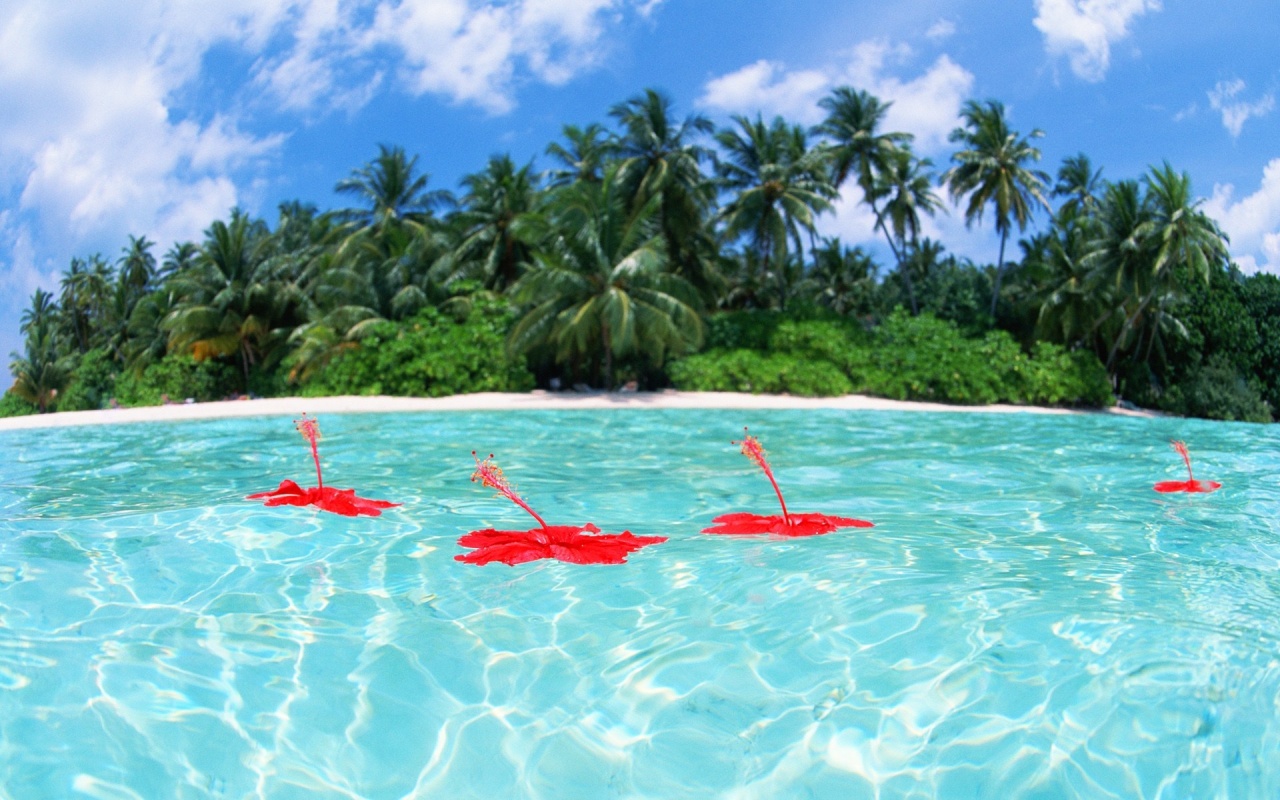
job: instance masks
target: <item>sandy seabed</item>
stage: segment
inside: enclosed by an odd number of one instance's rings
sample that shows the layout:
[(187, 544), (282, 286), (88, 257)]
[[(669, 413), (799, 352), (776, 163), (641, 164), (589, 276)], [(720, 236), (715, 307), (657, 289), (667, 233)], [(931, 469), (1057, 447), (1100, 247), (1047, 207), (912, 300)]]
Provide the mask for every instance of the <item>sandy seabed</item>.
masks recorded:
[(808, 398), (783, 395), (758, 395), (722, 392), (684, 392), (671, 390), (659, 392), (581, 392), (477, 393), (438, 398), (415, 398), (376, 396), (349, 396), (310, 398), (294, 397), (183, 404), (58, 413), (0, 419), (0, 430), (10, 430), (83, 425), (206, 419), (254, 416), (347, 413), (615, 409), (713, 408), (734, 409), (833, 409), (984, 413), (1022, 413), (1055, 414), (1096, 413), (1155, 416), (1152, 412), (1111, 409), (1104, 411), (1077, 411), (1068, 409), (1010, 405), (962, 406), (891, 400), (860, 395), (849, 395), (831, 398)]

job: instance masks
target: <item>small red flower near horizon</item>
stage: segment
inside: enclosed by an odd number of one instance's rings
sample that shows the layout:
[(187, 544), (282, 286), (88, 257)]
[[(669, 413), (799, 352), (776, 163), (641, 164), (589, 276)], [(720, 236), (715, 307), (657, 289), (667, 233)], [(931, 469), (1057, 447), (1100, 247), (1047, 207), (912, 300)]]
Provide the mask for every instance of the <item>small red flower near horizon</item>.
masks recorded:
[(549, 558), (576, 564), (620, 564), (626, 562), (626, 556), (642, 547), (667, 541), (667, 536), (636, 536), (627, 531), (620, 534), (603, 534), (593, 522), (580, 526), (549, 526), (511, 487), (501, 469), (492, 460), (492, 454), (482, 461), (473, 450), (476, 468), (470, 480), (497, 491), (520, 507), (537, 521), (540, 527), (524, 531), (485, 529), (472, 531), (459, 538), (458, 545), (473, 548), (473, 552), (456, 555), (455, 560), (482, 566), (497, 561), (511, 566), (532, 561)]
[(864, 520), (816, 513), (789, 513), (781, 491), (769, 465), (762, 445), (756, 437), (750, 435), (744, 426), (744, 441), (732, 443), (741, 445), (741, 452), (761, 467), (774, 489), (782, 509), (782, 515), (761, 515), (745, 512), (730, 513), (713, 518), (715, 525), (702, 531), (707, 534), (754, 535), (761, 534), (770, 534), (783, 537), (800, 537), (826, 534), (844, 527), (874, 528), (873, 523)]
[(303, 507), (310, 505), (329, 512), (345, 516), (380, 516), (382, 509), (399, 506), (399, 503), (358, 497), (353, 489), (342, 490), (324, 486), (318, 454), (318, 441), (321, 437), (317, 419), (308, 417), (304, 413), (302, 418), (294, 421), (296, 428), (309, 443), (317, 473), (318, 487), (303, 488), (291, 480), (283, 480), (277, 489), (248, 495), (247, 500), (265, 499), (264, 505), (270, 507), (287, 505)]
[(1214, 481), (1202, 481), (1194, 479), (1189, 452), (1184, 442), (1175, 440), (1170, 443), (1183, 459), (1188, 471), (1188, 481), (1166, 481), (1158, 482), (1154, 487), (1155, 491), (1162, 493), (1186, 492), (1191, 493), (1210, 493), (1221, 487), (1221, 483)]

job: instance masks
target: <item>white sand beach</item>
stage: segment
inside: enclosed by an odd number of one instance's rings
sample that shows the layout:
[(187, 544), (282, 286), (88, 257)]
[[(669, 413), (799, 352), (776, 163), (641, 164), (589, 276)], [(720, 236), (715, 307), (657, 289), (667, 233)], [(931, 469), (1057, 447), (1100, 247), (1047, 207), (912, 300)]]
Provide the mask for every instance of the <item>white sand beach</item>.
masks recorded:
[(349, 396), (314, 398), (294, 397), (183, 404), (58, 413), (0, 419), (0, 430), (30, 429), (66, 426), (207, 419), (251, 416), (350, 413), (612, 409), (716, 408), (731, 409), (827, 409), (983, 413), (1024, 413), (1047, 414), (1101, 413), (1138, 416), (1158, 416), (1153, 412), (1114, 408), (1103, 411), (1080, 411), (1058, 408), (1008, 405), (964, 406), (898, 401), (861, 395), (821, 398), (715, 392), (685, 392), (671, 390), (659, 392), (580, 392), (479, 393), (437, 398), (416, 398), (377, 396)]

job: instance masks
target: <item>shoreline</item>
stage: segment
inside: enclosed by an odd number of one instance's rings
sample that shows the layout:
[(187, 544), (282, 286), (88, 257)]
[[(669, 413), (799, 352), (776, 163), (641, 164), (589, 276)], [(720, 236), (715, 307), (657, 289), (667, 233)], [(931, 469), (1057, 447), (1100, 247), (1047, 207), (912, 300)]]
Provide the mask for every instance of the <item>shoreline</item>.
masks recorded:
[(526, 393), (476, 393), (437, 398), (420, 398), (383, 396), (293, 397), (175, 404), (0, 418), (0, 431), (92, 425), (234, 418), (242, 417), (310, 414), (475, 411), (639, 409), (825, 409), (969, 413), (1104, 414), (1153, 418), (1161, 415), (1156, 412), (1119, 409), (1087, 410), (1000, 404), (980, 406), (963, 406), (896, 400), (859, 395), (822, 398), (716, 392), (552, 392), (537, 390)]

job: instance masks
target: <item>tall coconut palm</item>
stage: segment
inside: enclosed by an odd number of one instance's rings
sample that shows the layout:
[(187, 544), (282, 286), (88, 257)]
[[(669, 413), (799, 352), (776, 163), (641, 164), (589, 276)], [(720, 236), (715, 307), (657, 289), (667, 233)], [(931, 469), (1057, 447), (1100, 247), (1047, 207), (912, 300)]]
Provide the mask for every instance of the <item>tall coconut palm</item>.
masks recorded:
[(1125, 180), (1108, 185), (1100, 201), (1095, 235), (1086, 261), (1098, 280), (1109, 287), (1112, 300), (1108, 314), (1102, 316), (1097, 324), (1099, 328), (1109, 327), (1104, 336), (1109, 345), (1104, 361), (1110, 372), (1120, 351), (1132, 346), (1133, 333), (1140, 322), (1139, 308), (1144, 297), (1153, 297), (1158, 286), (1150, 269), (1155, 256), (1152, 248), (1154, 224), (1152, 211), (1137, 181)]
[(12, 391), (26, 401), (36, 406), (41, 413), (45, 413), (56, 400), (59, 391), (65, 388), (69, 380), (68, 356), (61, 355), (56, 327), (51, 324), (43, 324), (28, 328), (25, 339), (25, 354), (11, 353), (10, 371), (14, 378)]
[(194, 263), (199, 253), (199, 248), (194, 242), (180, 242), (174, 244), (165, 254), (156, 275), (156, 283), (163, 283), (173, 276), (191, 267)]
[(60, 306), (62, 323), (66, 326), (65, 337), (58, 337), (60, 347), (85, 353), (95, 345), (98, 327), (110, 288), (114, 281), (113, 271), (100, 255), (93, 255), (88, 261), (73, 257), (61, 280)]
[(190, 352), (198, 361), (213, 357), (234, 357), (240, 364), (246, 391), (251, 367), (270, 358), (293, 326), (285, 324), (289, 318), (290, 305), (297, 301), (277, 282), (272, 281), (265, 265), (265, 249), (269, 233), (265, 224), (236, 208), (229, 222), (215, 221), (207, 231), (200, 255), (193, 267), (175, 277), (172, 282), (180, 299), (163, 323), (170, 336), (169, 349)]
[(131, 235), (117, 266), (118, 280), (126, 293), (134, 302), (152, 287), (156, 274), (156, 258), (150, 251), (155, 245), (144, 236), (136, 237)]
[(550, 186), (562, 186), (578, 181), (597, 182), (601, 180), (605, 162), (614, 148), (604, 128), (595, 122), (583, 128), (573, 125), (565, 125), (563, 129), (564, 145), (554, 142), (547, 146), (546, 153), (560, 164), (559, 168), (551, 170), (548, 175)]
[[(908, 147), (913, 138), (911, 134), (900, 132), (882, 133), (878, 131), (892, 103), (884, 103), (866, 91), (844, 86), (835, 89), (818, 103), (827, 113), (825, 120), (815, 128), (816, 132), (828, 138), (831, 157), (832, 181), (838, 190), (852, 174), (863, 193), (863, 200), (870, 206), (878, 221), (880, 216), (874, 187), (878, 174), (887, 168), (891, 155), (900, 149)], [(901, 259), (895, 251), (895, 258)]]
[(1095, 261), (1097, 267), (1121, 292), (1123, 323), (1106, 360), (1109, 368), (1115, 365), (1118, 354), (1127, 349), (1144, 362), (1156, 348), (1157, 338), (1166, 331), (1181, 332), (1182, 324), (1173, 314), (1182, 289), (1178, 282), (1181, 275), (1208, 283), (1212, 268), (1227, 263), (1226, 238), (1214, 221), (1198, 209), (1200, 202), (1193, 198), (1189, 175), (1175, 171), (1167, 162), (1158, 168), (1152, 168), (1143, 180), (1143, 193), (1136, 182), (1126, 180), (1106, 193), (1100, 218), (1102, 232)]
[(656, 216), (670, 269), (683, 276), (709, 297), (719, 286), (720, 280), (709, 252), (714, 249), (704, 222), (714, 197), (714, 187), (702, 172), (701, 164), (712, 159), (711, 151), (696, 141), (714, 130), (712, 123), (701, 115), (691, 115), (678, 122), (673, 119), (671, 99), (653, 89), (646, 89), (643, 93), (613, 107), (609, 112), (622, 129), (613, 146), (613, 153), (622, 163), (616, 178), (633, 211), (643, 208), (655, 197), (658, 201)]
[(1152, 168), (1144, 178), (1146, 194), (1152, 210), (1153, 235), (1157, 241), (1155, 259), (1150, 268), (1159, 281), (1172, 278), (1177, 268), (1184, 267), (1189, 275), (1208, 284), (1212, 267), (1226, 264), (1228, 259), (1227, 238), (1215, 222), (1198, 208), (1203, 201), (1193, 198), (1189, 174), (1177, 173), (1167, 161), (1159, 168)]
[(894, 151), (886, 157), (883, 167), (875, 177), (872, 193), (884, 203), (878, 214), (876, 224), (884, 233), (898, 261), (899, 270), (906, 286), (913, 315), (919, 313), (915, 292), (909, 269), (904, 266), (910, 255), (917, 249), (922, 212), (931, 216), (942, 207), (942, 200), (932, 191), (933, 179), (931, 159), (917, 159), (908, 148), (904, 147)]
[(351, 195), (363, 201), (362, 207), (341, 212), (343, 217), (357, 223), (360, 227), (381, 229), (400, 220), (426, 218), (439, 206), (449, 201), (449, 193), (442, 191), (427, 191), (429, 176), (417, 171), (418, 156), (408, 157), (402, 147), (379, 145), (379, 153), (374, 159), (338, 183), (335, 188), (338, 193)]
[(847, 248), (836, 238), (823, 240), (811, 253), (813, 264), (809, 277), (816, 303), (841, 315), (867, 312), (876, 287), (877, 266), (869, 254), (859, 247)]
[(509, 155), (494, 156), (484, 171), (463, 177), (462, 184), (466, 190), (450, 222), (462, 240), (440, 267), (450, 272), (449, 279), (471, 278), (480, 279), (486, 288), (501, 292), (516, 281), (520, 265), (528, 260), (530, 246), (537, 240), (538, 228), (534, 221), (539, 189), (531, 164), (517, 168)]
[(955, 202), (968, 195), (965, 217), (967, 226), (980, 221), (988, 204), (992, 207), (1000, 243), (990, 313), (995, 315), (1004, 267), (1004, 253), (1008, 237), (1015, 223), (1021, 232), (1029, 224), (1035, 205), (1050, 209), (1044, 194), (1049, 175), (1030, 166), (1041, 159), (1041, 151), (1031, 145), (1030, 140), (1043, 137), (1043, 131), (1034, 128), (1025, 138), (1009, 128), (1003, 104), (993, 100), (981, 102), (970, 100), (962, 108), (961, 117), (965, 125), (952, 130), (948, 140), (961, 144), (962, 149), (951, 156), (954, 166), (941, 177)]
[(1087, 216), (1096, 213), (1099, 193), (1103, 190), (1102, 169), (1094, 170), (1090, 160), (1085, 154), (1081, 153), (1065, 158), (1057, 174), (1057, 182), (1053, 189), (1053, 196), (1066, 198), (1057, 211), (1059, 216), (1081, 214)]
[(816, 215), (830, 209), (834, 190), (824, 170), (824, 157), (821, 151), (808, 146), (804, 129), (787, 124), (780, 116), (767, 126), (759, 115), (755, 121), (736, 115), (733, 120), (737, 128), (718, 132), (716, 138), (725, 153), (718, 170), (723, 188), (733, 195), (721, 212), (727, 237), (747, 236), (765, 275), (786, 265), (789, 251), (799, 258), (803, 253), (803, 234), (814, 235)]
[(1031, 301), (1037, 305), (1036, 330), (1039, 338), (1073, 347), (1088, 346), (1105, 359), (1105, 354), (1098, 346), (1099, 322), (1107, 312), (1113, 290), (1105, 283), (1097, 281), (1088, 259), (1092, 243), (1088, 220), (1077, 214), (1066, 213), (1052, 231), (1027, 242), (1024, 260), (1027, 268), (1037, 275), (1035, 296)]
[(37, 287), (31, 299), (29, 308), (23, 311), (20, 320), (20, 332), (25, 335), (33, 331), (52, 327), (56, 325), (59, 312), (58, 304), (51, 293)]
[(533, 255), (534, 262), (513, 288), (512, 295), (527, 306), (510, 335), (509, 346), (515, 354), (548, 347), (563, 366), (585, 365), (588, 373), (600, 377), (607, 388), (612, 386), (615, 359), (637, 354), (659, 367), (667, 355), (686, 352), (701, 345), (702, 329), (697, 293), (688, 281), (668, 271), (657, 218), (660, 198), (655, 196), (638, 208), (629, 210), (629, 192), (623, 187), (618, 167), (609, 167), (599, 184), (579, 182), (556, 191), (549, 209), (559, 235)]

